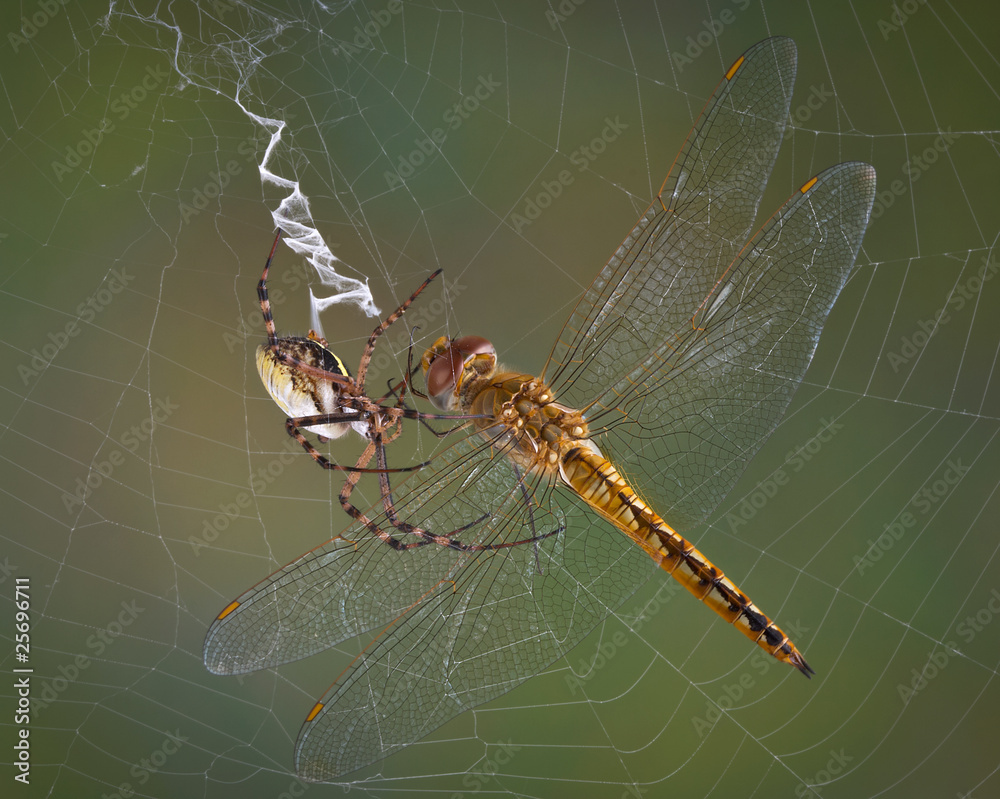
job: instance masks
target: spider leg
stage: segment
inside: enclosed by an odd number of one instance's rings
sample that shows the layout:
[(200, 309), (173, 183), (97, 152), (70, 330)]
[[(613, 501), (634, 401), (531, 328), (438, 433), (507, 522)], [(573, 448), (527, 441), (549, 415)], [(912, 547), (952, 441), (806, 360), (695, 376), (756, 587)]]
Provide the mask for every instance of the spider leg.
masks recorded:
[[(398, 551), (415, 548), (434, 543), (460, 548), (465, 546), (445, 536), (433, 536), (414, 526), (399, 520), (395, 510), (389, 473), (397, 471), (407, 471), (411, 469), (392, 469), (388, 468), (385, 445), (396, 439), (401, 431), (397, 418), (395, 431), (385, 438), (381, 429), (376, 430), (368, 445), (354, 468), (349, 469), (349, 476), (338, 497), (343, 510), (356, 520), (363, 524), (382, 541)], [(421, 539), (417, 542), (405, 544), (381, 528), (350, 502), (351, 496), (360, 479), (362, 473), (378, 472), (383, 507), (387, 517), (394, 528), (405, 534), (415, 534)], [(486, 515), (451, 532), (453, 536), (458, 535), (485, 519)], [(372, 457), (376, 457), (376, 469), (367, 469)]]
[(420, 391), (413, 386), (412, 381), (420, 366), (414, 366), (413, 359), (413, 332), (419, 327), (414, 327), (410, 332), (410, 341), (408, 349), (407, 362), (407, 373), (404, 381), (408, 383), (410, 387), (410, 393), (429, 402), (430, 398), (425, 393)]
[[(297, 440), (306, 452), (323, 468), (329, 470), (360, 474), (367, 473), (377, 473), (379, 469), (370, 469), (357, 466), (346, 466), (332, 462), (314, 448), (299, 428), (348, 421), (358, 421), (358, 416), (351, 414), (329, 414), (324, 415), (286, 419), (286, 430), (291, 437)], [(424, 462), (407, 467), (401, 467), (391, 470), (402, 473), (416, 471), (427, 466), (429, 462)], [(370, 453), (365, 461), (365, 465), (371, 461)], [(364, 458), (364, 452), (359, 462)]]
[[(384, 463), (384, 446), (382, 439), (381, 431), (377, 431), (358, 460), (358, 468), (350, 470), (348, 478), (340, 492), (338, 498), (342, 508), (350, 516), (363, 524), (375, 535), (385, 543), (398, 551), (408, 548), (406, 545), (394, 538), (366, 516), (362, 511), (350, 502), (350, 498), (362, 474), (368, 471), (378, 471), (365, 468), (378, 453), (378, 463)], [(388, 480), (386, 475), (380, 475), (380, 483), (385, 476), (385, 483), (381, 486), (384, 491), (388, 489)]]
[(384, 447), (378, 449), (378, 464), (382, 468), (379, 473), (383, 489), (383, 503), (388, 520), (400, 532), (416, 536), (421, 540), (411, 543), (401, 545), (401, 549), (410, 549), (433, 544), (464, 552), (491, 551), (532, 543), (536, 544), (535, 557), (540, 573), (541, 569), (537, 547), (538, 542), (559, 532), (562, 528), (540, 535), (535, 534), (533, 502), (515, 465), (519, 485), (528, 507), (532, 537), (517, 541), (498, 544), (468, 544), (456, 539), (457, 536), (480, 524), (489, 517), (488, 513), (444, 535), (431, 533), (417, 526), (398, 519), (393, 503), (388, 474), (392, 470), (387, 468)]
[(461, 429), (469, 420), (487, 418), (481, 414), (448, 414), (426, 413), (398, 403), (391, 406), (381, 404), (394, 393), (390, 391), (387, 395), (376, 401), (363, 396), (345, 395), (341, 397), (340, 402), (343, 409), (351, 408), (359, 411), (361, 415), (354, 417), (355, 422), (379, 412), (393, 418), (399, 417), (417, 420), (442, 420), (454, 422), (460, 422), (443, 434), (435, 433), (439, 437), (443, 437), (451, 432)]
[(279, 227), (261, 277), (258, 283), (257, 291), (269, 344), (273, 347), (277, 346), (278, 339), (271, 310), (266, 283), (269, 269), (282, 233)]
[(363, 394), (367, 371), (377, 340), (388, 328), (392, 324), (400, 318), (409, 306), (430, 282), (444, 270), (439, 269), (434, 272), (392, 313), (373, 331), (367, 342), (360, 362), (356, 382)]
[[(389, 519), (395, 528), (405, 533), (412, 533), (412, 526), (398, 521), (396, 517), (388, 473), (392, 471), (403, 471), (389, 469), (385, 452), (385, 444), (393, 441), (402, 432), (396, 419), (396, 430), (386, 438), (381, 429), (376, 431), (357, 463), (357, 467), (351, 470), (338, 498), (342, 508), (350, 516), (363, 524), (382, 541), (397, 551), (410, 549), (432, 543), (431, 538), (424, 538), (418, 542), (409, 544), (403, 543), (381, 528), (349, 500), (363, 473), (378, 472), (383, 506)], [(367, 469), (372, 457), (376, 458), (376, 469)], [(482, 519), (456, 530), (453, 534), (458, 534)]]
[[(388, 471), (387, 458), (384, 446), (380, 444), (376, 450), (377, 463), (380, 468), (379, 478), (386, 517), (397, 530), (407, 534), (416, 535), (420, 538), (418, 542), (402, 545), (406, 549), (418, 547), (433, 543), (441, 543), (438, 538), (443, 539), (449, 547), (454, 543), (451, 537), (441, 536), (431, 536), (413, 525), (399, 520), (394, 505)], [(485, 515), (478, 519), (450, 532), (449, 536), (459, 535), (485, 519)]]
[[(379, 400), (379, 405), (390, 396), (397, 396), (397, 401), (393, 407), (399, 409), (403, 418), (417, 419), (431, 434), (440, 439), (463, 428), (467, 420), (480, 417), (473, 415), (464, 415), (460, 416), (452, 415), (428, 414), (412, 409), (405, 405), (405, 401), (402, 393), (396, 394), (408, 384), (405, 378), (393, 388), (391, 380), (387, 381), (388, 385), (388, 393)], [(428, 423), (428, 419), (462, 420), (457, 424), (443, 431), (437, 431)], [(410, 392), (418, 396), (424, 396), (417, 392), (410, 385)]]
[(440, 439), (445, 438), (466, 426), (467, 422), (461, 422), (450, 427), (442, 431), (435, 430), (426, 419), (443, 418), (453, 419), (457, 417), (446, 417), (430, 415), (420, 415), (418, 418), (421, 423), (431, 434)]
[[(413, 549), (433, 544), (464, 552), (497, 550), (539, 541), (557, 533), (563, 528), (518, 541), (499, 544), (467, 544), (455, 538), (488, 519), (488, 513), (444, 535), (431, 533), (422, 528), (399, 519), (395, 508), (389, 474), (393, 472), (408, 471), (412, 469), (393, 469), (388, 467), (385, 444), (393, 442), (402, 432), (398, 417), (394, 422), (395, 428), (387, 437), (381, 427), (376, 429), (355, 467), (339, 467), (348, 473), (348, 477), (339, 495), (340, 507), (353, 518), (363, 524), (382, 541), (397, 551)], [(408, 543), (403, 543), (366, 516), (362, 511), (350, 502), (351, 496), (363, 473), (378, 473), (383, 510), (392, 527), (407, 536), (416, 536), (419, 540)], [(519, 473), (519, 484), (529, 506), (530, 526), (534, 534), (533, 506)], [(376, 457), (376, 468), (370, 469), (367, 465)]]

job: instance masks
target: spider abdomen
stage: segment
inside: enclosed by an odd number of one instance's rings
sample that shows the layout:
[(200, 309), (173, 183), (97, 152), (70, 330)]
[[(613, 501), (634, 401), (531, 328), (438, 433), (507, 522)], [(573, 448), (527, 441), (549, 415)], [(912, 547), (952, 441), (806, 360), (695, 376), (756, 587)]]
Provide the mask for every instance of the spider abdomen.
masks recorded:
[[(353, 414), (358, 412), (342, 406), (341, 386), (332, 379), (325, 379), (300, 368), (299, 363), (350, 380), (350, 372), (340, 358), (328, 349), (316, 338), (287, 337), (277, 339), (276, 346), (262, 345), (258, 347), (256, 355), (257, 368), (265, 388), (278, 406), (292, 419), (329, 414)], [(364, 436), (363, 423), (346, 421), (305, 427), (309, 431), (328, 439), (338, 439), (357, 424), (363, 429), (354, 428)]]

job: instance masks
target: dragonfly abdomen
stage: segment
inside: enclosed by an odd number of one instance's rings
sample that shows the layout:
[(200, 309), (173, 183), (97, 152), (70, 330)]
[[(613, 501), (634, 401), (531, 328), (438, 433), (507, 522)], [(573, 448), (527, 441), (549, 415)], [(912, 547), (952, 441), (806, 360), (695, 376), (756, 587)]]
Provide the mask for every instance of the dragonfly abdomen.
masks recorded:
[(596, 450), (585, 446), (574, 446), (562, 455), (561, 470), (564, 481), (592, 508), (639, 545), (666, 571), (715, 612), (776, 658), (793, 666), (807, 676), (813, 672), (793, 643), (747, 596), (696, 548), (674, 530), (647, 505), (643, 502), (611, 463)]

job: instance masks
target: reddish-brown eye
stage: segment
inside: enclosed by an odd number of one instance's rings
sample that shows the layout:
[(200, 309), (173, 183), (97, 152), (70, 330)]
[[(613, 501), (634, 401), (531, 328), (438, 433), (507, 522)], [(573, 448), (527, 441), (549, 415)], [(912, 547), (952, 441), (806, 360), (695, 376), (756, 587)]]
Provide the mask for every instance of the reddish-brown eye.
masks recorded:
[(459, 384), (466, 368), (479, 357), (488, 356), (495, 365), (496, 350), (487, 339), (476, 336), (466, 336), (451, 341), (446, 347), (430, 361), (425, 376), (428, 395), (434, 405), (442, 410), (454, 410), (458, 405)]
[(488, 355), (495, 356), (496, 352), (494, 347), (490, 341), (482, 337), (476, 336), (465, 336), (454, 340), (451, 345), (452, 349), (456, 349), (461, 352), (464, 357), (476, 355)]
[(426, 382), (428, 394), (434, 405), (444, 410), (448, 410), (451, 405), (464, 364), (464, 358), (453, 342), (451, 346), (444, 352), (438, 355), (431, 361), (426, 373)]

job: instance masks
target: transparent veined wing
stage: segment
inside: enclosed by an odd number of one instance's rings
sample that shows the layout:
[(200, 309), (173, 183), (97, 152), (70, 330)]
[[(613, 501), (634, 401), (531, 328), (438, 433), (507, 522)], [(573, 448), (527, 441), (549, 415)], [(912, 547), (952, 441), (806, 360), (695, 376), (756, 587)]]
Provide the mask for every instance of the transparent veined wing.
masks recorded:
[[(210, 671), (220, 674), (241, 674), (292, 662), (322, 651), (338, 643), (390, 623), (414, 605), (463, 562), (461, 552), (433, 544), (401, 552), (394, 550), (363, 524), (356, 522), (340, 534), (274, 572), (225, 608), (209, 628), (204, 645), (204, 662)], [(490, 446), (478, 439), (468, 442), (459, 434), (448, 440), (456, 442), (435, 458), (435, 469), (425, 469), (395, 482), (393, 512), (410, 524), (426, 518), (429, 532), (451, 531), (468, 526), (462, 542), (476, 545), (504, 543), (500, 536), (514, 533), (511, 522), (500, 529), (488, 521), (509, 504), (517, 479), (503, 457), (482, 459), (479, 449)], [(372, 524), (398, 538), (404, 537), (394, 526), (387, 510), (379, 503), (365, 514)], [(562, 525), (534, 507), (523, 529), (536, 529), (543, 521), (553, 530)], [(526, 537), (523, 530), (508, 541), (516, 541)], [(405, 544), (418, 540), (411, 535)]]
[(205, 666), (216, 674), (242, 674), (299, 660), (382, 625), (399, 615), (436, 582), (436, 575), (447, 572), (456, 554), (440, 547), (426, 548), (416, 557), (403, 557), (366, 530), (355, 526), (290, 563), (244, 593), (224, 610), (209, 628), (204, 647)]
[(797, 53), (793, 40), (779, 36), (754, 45), (732, 67), (711, 96), (680, 151), (657, 197), (582, 297), (556, 341), (542, 377), (573, 407), (587, 407), (594, 399), (593, 386), (610, 389), (667, 340), (690, 325), (691, 314), (725, 272), (747, 240), (783, 136), (796, 70)]
[(823, 324), (852, 267), (866, 227), (874, 193), (874, 171), (866, 164), (844, 164), (826, 171), (782, 207), (748, 246), (748, 231), (782, 137), (795, 61), (794, 43), (779, 37), (756, 44), (729, 71), (692, 131), (657, 200), (651, 205), (575, 309), (552, 354), (553, 387), (571, 404), (587, 408), (592, 430), (606, 431), (601, 441), (646, 500), (650, 500), (678, 531), (702, 521), (718, 505), (779, 420), (811, 361)]
[[(537, 536), (539, 541), (505, 548), (457, 551), (432, 544), (399, 553), (356, 525), (346, 532), (343, 539), (306, 555), (248, 593), (248, 609), (229, 632), (225, 617), (214, 626), (206, 646), (206, 662), (226, 663), (229, 674), (237, 671), (236, 662), (259, 664), (292, 660), (280, 653), (291, 646), (296, 658), (370, 626), (377, 617), (382, 627), (364, 653), (332, 685), (303, 726), (296, 747), (296, 772), (310, 780), (329, 780), (380, 759), (426, 735), (457, 714), (503, 694), (561, 658), (642, 583), (653, 571), (647, 556), (600, 519), (594, 518), (577, 498), (537, 475), (521, 475), (498, 447), (475, 436), (452, 444), (426, 467), (394, 488), (396, 515), (431, 531), (470, 525), (463, 543), (495, 545)], [(384, 510), (370, 519), (389, 530), (391, 522)], [(363, 623), (350, 621), (360, 607), (366, 612)], [(376, 610), (371, 597), (381, 597), (385, 607)], [(348, 536), (358, 541), (358, 549), (345, 547)], [(290, 583), (306, 587), (304, 591), (288, 590)], [(373, 572), (366, 561), (379, 564)]]
[(591, 411), (592, 429), (607, 425), (607, 445), (620, 467), (632, 475), (638, 490), (656, 502), (673, 527), (682, 529), (700, 521), (718, 505), (781, 418), (813, 357), (824, 323), (851, 270), (867, 224), (875, 192), (875, 172), (868, 164), (854, 162), (833, 166), (808, 183), (773, 216), (699, 305), (690, 310), (687, 326), (636, 365), (631, 374), (600, 394)]

